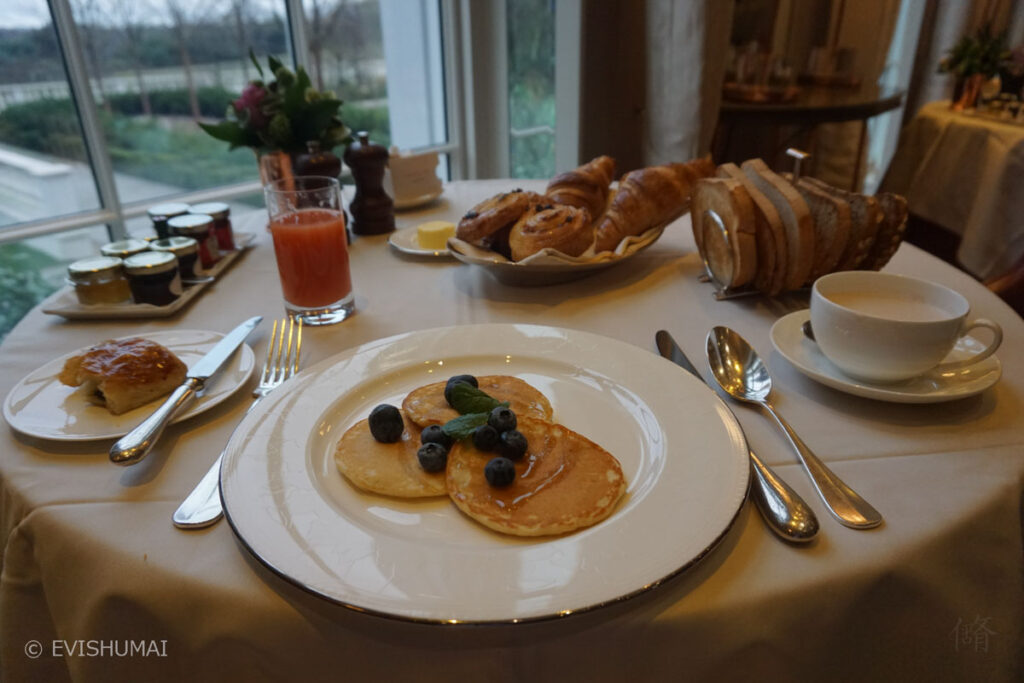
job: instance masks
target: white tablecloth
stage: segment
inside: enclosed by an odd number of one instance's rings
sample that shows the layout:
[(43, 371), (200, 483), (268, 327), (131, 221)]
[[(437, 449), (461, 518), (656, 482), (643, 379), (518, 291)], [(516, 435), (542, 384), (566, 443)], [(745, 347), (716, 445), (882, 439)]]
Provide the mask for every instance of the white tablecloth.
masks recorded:
[[(816, 509), (822, 525), (821, 537), (808, 547), (791, 547), (773, 536), (748, 504), (720, 546), (693, 570), (633, 600), (557, 621), (513, 626), (458, 628), (418, 625), (367, 616), (322, 602), (269, 573), (240, 546), (225, 523), (200, 532), (181, 532), (169, 523), (173, 510), (211, 463), (250, 403), (244, 391), (212, 411), (170, 428), (148, 460), (124, 470), (107, 462), (108, 443), (54, 444), (0, 430), (0, 517), (6, 536), (0, 585), (0, 660), (5, 680), (510, 680), (824, 680), (1020, 680), (1022, 672), (1022, 566), (1021, 498), (1024, 476), (1024, 323), (1004, 304), (967, 276), (910, 246), (903, 245), (888, 269), (941, 281), (963, 292), (977, 313), (1003, 323), (1003, 380), (982, 395), (952, 403), (924, 406), (887, 404), (848, 396), (805, 379), (772, 350), (767, 331), (778, 316), (807, 304), (798, 296), (716, 302), (708, 286), (696, 282), (700, 266), (685, 217), (634, 260), (575, 283), (534, 289), (504, 287), (481, 270), (449, 260), (420, 260), (394, 254), (383, 237), (359, 238), (351, 248), (358, 314), (341, 325), (304, 331), (306, 367), (348, 347), (392, 334), (439, 325), (485, 322), (528, 322), (589, 330), (652, 350), (655, 330), (668, 328), (693, 360), (701, 359), (705, 334), (713, 324), (729, 324), (763, 352), (776, 379), (775, 403), (814, 450), (885, 515), (886, 523), (874, 531), (843, 528), (829, 516), (780, 435), (755, 409), (735, 408), (753, 447)], [(226, 330), (248, 315), (280, 316), (280, 289), (270, 243), (262, 233), (258, 245), (178, 317), (169, 320), (69, 322), (32, 311), (0, 347), (0, 386), (6, 388), (50, 358), (108, 337), (177, 328)], [(399, 225), (413, 225), (427, 216), (455, 218), (476, 200), (523, 181), (484, 181), (449, 185), (439, 206), (399, 216)], [(163, 641), (165, 656), (52, 656), (53, 642), (149, 640)], [(258, 356), (265, 349), (268, 325), (251, 341)], [(43, 656), (30, 658), (31, 640), (41, 643)]]
[(983, 279), (1004, 274), (1024, 256), (1024, 126), (980, 116), (951, 111), (948, 102), (933, 102), (924, 106), (901, 133), (900, 141), (883, 183), (883, 189), (906, 195), (910, 212), (962, 236), (956, 257), (970, 272)]

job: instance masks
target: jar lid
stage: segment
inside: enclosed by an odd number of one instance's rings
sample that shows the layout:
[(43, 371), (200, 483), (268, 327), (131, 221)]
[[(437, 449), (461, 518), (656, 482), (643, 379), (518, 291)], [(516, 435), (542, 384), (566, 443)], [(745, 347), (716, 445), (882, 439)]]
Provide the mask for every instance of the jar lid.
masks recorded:
[(212, 216), (204, 214), (189, 214), (172, 217), (168, 222), (168, 225), (171, 230), (180, 235), (202, 235), (207, 234), (213, 222)]
[(188, 213), (189, 209), (189, 205), (184, 203), (176, 202), (169, 202), (156, 205), (150, 207), (147, 212), (151, 219), (157, 217), (172, 217)]
[(174, 236), (156, 240), (150, 243), (150, 248), (154, 251), (168, 252), (177, 255), (182, 255), (196, 252), (198, 248), (198, 244), (196, 240), (190, 237), (180, 236)]
[(227, 217), (230, 213), (230, 208), (229, 204), (222, 202), (208, 202), (199, 204), (191, 205), (189, 209), (190, 214), (208, 215), (216, 219)]
[(177, 268), (177, 259), (174, 254), (168, 252), (154, 251), (148, 251), (127, 258), (124, 262), (125, 271), (130, 275), (149, 275), (161, 273)]
[(86, 283), (102, 281), (119, 277), (121, 273), (123, 262), (121, 258), (106, 256), (92, 257), (73, 262), (67, 268), (69, 278), (74, 282)]
[(100, 248), (101, 253), (105, 256), (114, 257), (114, 256), (123, 258), (148, 250), (150, 245), (144, 240), (131, 238), (109, 243)]

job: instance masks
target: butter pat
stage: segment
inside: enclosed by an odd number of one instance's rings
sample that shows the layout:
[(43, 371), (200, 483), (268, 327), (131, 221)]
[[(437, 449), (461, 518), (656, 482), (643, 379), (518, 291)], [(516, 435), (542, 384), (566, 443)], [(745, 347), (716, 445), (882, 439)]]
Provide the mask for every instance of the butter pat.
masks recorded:
[(423, 249), (442, 250), (447, 248), (447, 239), (455, 235), (455, 224), (445, 221), (430, 221), (417, 226), (417, 239), (419, 247)]

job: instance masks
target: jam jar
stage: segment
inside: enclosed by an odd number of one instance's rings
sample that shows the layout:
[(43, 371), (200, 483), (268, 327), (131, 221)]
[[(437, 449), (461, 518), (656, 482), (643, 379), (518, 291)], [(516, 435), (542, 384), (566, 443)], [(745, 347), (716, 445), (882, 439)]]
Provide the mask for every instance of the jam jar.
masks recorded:
[(208, 202), (200, 204), (192, 205), (189, 210), (190, 214), (208, 215), (212, 217), (214, 222), (214, 231), (217, 241), (220, 251), (231, 251), (235, 249), (232, 225), (230, 218), (230, 206), (223, 202)]
[(100, 248), (101, 254), (105, 256), (116, 257), (123, 259), (138, 253), (149, 250), (150, 246), (145, 240), (129, 238), (129, 239), (122, 240), (109, 243)]
[(124, 261), (124, 268), (135, 303), (145, 303), (160, 306), (167, 305), (175, 301), (182, 294), (182, 286), (176, 257), (170, 252), (150, 251), (130, 257)]
[(124, 276), (123, 262), (120, 258), (103, 256), (84, 259), (74, 262), (68, 266), (68, 282), (74, 289), (79, 302), (86, 305), (97, 304), (110, 304), (130, 301), (131, 293), (128, 283)]
[(160, 204), (150, 207), (147, 211), (158, 238), (164, 238), (169, 236), (168, 220), (176, 216), (187, 214), (189, 209), (188, 204), (172, 202)]
[(172, 253), (178, 260), (179, 273), (183, 284), (192, 284), (203, 281), (206, 275), (198, 261), (198, 243), (192, 237), (174, 236), (165, 239), (155, 240), (149, 244), (151, 250)]
[(203, 269), (210, 269), (220, 258), (220, 253), (213, 230), (213, 219), (209, 215), (190, 214), (173, 217), (167, 222), (172, 235), (190, 237), (197, 241), (200, 261)]

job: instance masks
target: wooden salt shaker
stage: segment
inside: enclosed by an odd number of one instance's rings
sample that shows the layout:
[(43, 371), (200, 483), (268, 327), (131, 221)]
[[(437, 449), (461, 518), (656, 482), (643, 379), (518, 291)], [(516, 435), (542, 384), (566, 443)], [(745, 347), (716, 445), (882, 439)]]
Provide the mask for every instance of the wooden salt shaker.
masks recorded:
[(354, 198), (349, 207), (352, 214), (352, 231), (359, 235), (381, 234), (393, 231), (395, 226), (393, 199), (383, 189), (383, 180), (389, 155), (385, 147), (371, 143), (366, 132), (358, 132), (356, 141), (352, 143), (344, 153), (344, 161), (350, 168), (354, 177), (356, 190)]

